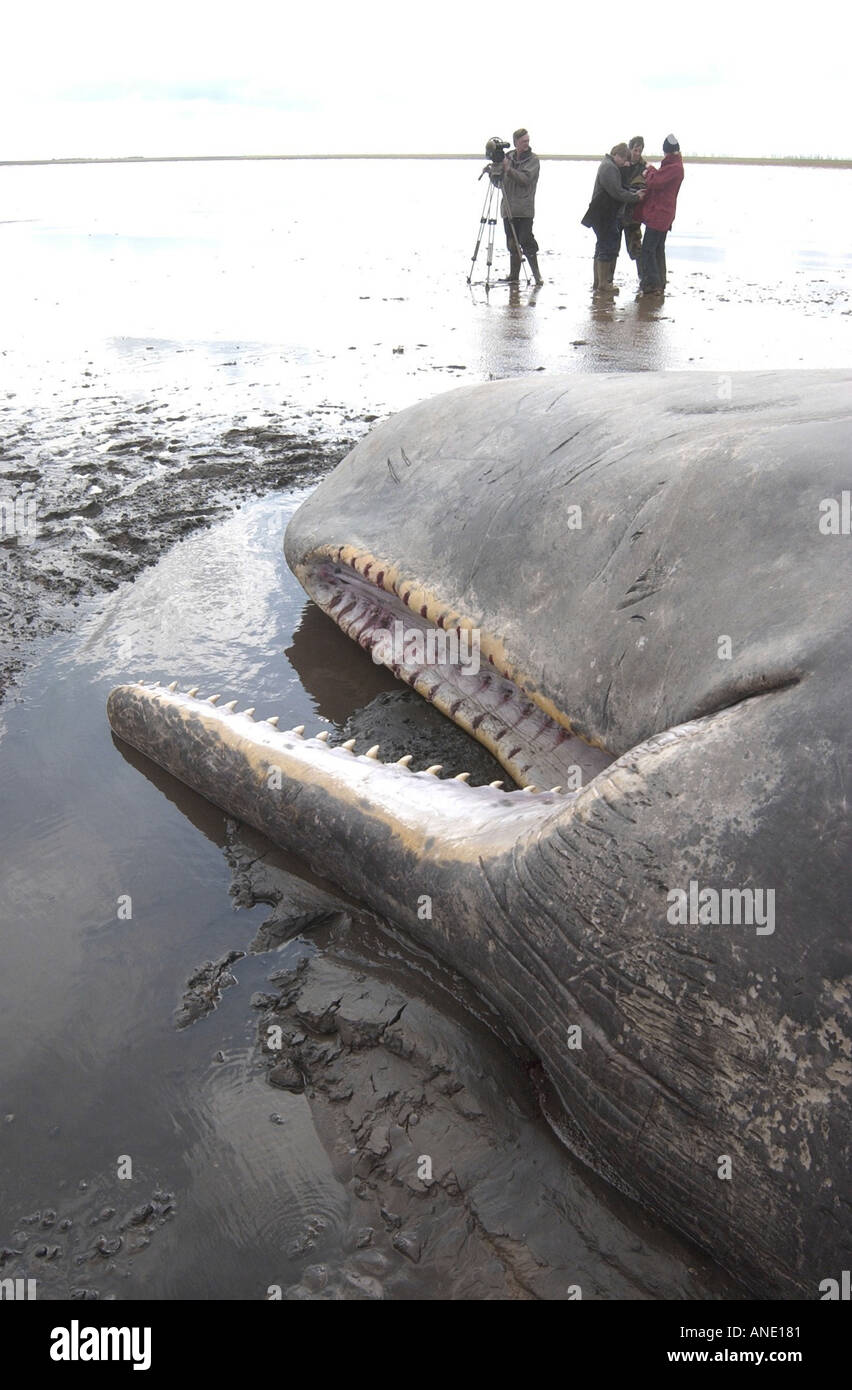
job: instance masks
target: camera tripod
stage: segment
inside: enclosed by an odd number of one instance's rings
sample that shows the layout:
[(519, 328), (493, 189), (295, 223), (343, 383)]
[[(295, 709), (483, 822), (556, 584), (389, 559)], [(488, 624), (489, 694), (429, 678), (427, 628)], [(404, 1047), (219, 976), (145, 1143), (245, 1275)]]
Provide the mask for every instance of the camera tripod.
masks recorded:
[[(472, 258), (470, 272), (467, 278), (467, 285), (471, 284), (475, 264), (485, 232), (487, 227), (486, 248), (486, 271), (485, 286), (487, 291), (490, 287), (496, 225), (500, 198), (503, 193), (502, 182), (502, 174), (493, 172), (494, 166), (490, 164), (485, 166), (479, 178), (488, 173), (489, 181), (480, 221), (480, 226)], [(525, 276), (527, 288), (531, 280), (525, 256), (518, 239), (513, 219), (509, 217), (508, 221), (512, 240)]]

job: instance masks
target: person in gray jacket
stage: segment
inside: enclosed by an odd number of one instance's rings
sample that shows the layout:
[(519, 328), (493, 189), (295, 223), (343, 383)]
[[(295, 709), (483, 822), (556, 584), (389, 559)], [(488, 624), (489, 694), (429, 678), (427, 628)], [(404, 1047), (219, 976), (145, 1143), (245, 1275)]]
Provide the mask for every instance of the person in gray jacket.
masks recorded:
[(524, 127), (513, 132), (514, 150), (503, 159), (503, 196), (501, 210), (510, 258), (509, 283), (518, 283), (521, 261), (515, 241), (515, 237), (530, 266), (536, 285), (543, 284), (537, 260), (538, 245), (533, 235), (533, 221), (535, 213), (535, 193), (539, 175), (540, 161), (530, 148), (530, 136)]
[(623, 187), (621, 171), (630, 164), (630, 154), (627, 144), (622, 142), (614, 146), (601, 162), (597, 172), (592, 198), (581, 224), (595, 230), (596, 242), (594, 257), (594, 287), (595, 292), (618, 294), (618, 289), (613, 284), (613, 277), (620, 246), (621, 230), (617, 215), (623, 206), (638, 203), (646, 191)]

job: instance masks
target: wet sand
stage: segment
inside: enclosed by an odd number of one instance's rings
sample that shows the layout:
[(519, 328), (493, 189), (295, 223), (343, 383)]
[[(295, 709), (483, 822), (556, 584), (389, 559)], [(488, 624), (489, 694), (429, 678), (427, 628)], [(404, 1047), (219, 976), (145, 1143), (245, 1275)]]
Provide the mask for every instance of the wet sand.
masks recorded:
[[(22, 671), (31, 641), (74, 625), (80, 598), (111, 591), (130, 581), (188, 534), (225, 516), (249, 496), (315, 481), (345, 455), (354, 440), (350, 435), (318, 440), (309, 425), (282, 431), (274, 416), (268, 425), (247, 425), (238, 418), (227, 428), (199, 439), (198, 421), (184, 413), (166, 414), (173, 404), (154, 398), (129, 410), (125, 401), (94, 402), (83, 418), (64, 415), (55, 422), (60, 433), (21, 424), (0, 446), (7, 495), (24, 496), (30, 488), (37, 499), (37, 533), (7, 536), (0, 547), (0, 700), (16, 673)], [(54, 456), (47, 468), (36, 460), (49, 445)]]

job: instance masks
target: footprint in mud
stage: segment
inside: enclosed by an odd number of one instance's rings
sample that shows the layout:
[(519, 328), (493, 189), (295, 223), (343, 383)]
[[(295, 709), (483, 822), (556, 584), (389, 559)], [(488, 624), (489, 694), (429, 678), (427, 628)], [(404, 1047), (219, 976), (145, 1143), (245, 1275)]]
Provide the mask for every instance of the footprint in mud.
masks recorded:
[(173, 1219), (176, 1209), (174, 1194), (158, 1187), (148, 1197), (122, 1213), (113, 1205), (103, 1203), (104, 1181), (80, 1181), (75, 1198), (67, 1198), (57, 1207), (48, 1206), (19, 1217), (9, 1238), (0, 1247), (0, 1280), (23, 1281), (17, 1287), (26, 1291), (29, 1280), (32, 1292), (25, 1295), (42, 1300), (112, 1300), (118, 1297), (135, 1260), (150, 1246), (158, 1230)]

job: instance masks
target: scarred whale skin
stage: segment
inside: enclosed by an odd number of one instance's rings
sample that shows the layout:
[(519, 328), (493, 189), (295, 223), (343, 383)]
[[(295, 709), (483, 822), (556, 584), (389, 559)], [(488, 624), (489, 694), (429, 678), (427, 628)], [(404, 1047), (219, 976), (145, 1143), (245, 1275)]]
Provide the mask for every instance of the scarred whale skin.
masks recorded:
[(449, 961), (495, 1003), (542, 1063), (564, 1106), (566, 1142), (599, 1173), (712, 1253), (756, 1296), (817, 1298), (819, 1282), (848, 1261), (850, 1041), (848, 735), (850, 539), (826, 521), (850, 480), (852, 372), (693, 374), (519, 379), (460, 390), (405, 411), (371, 432), (296, 514), (286, 537), (287, 558), (310, 592), (329, 605), (334, 567), (381, 586), (423, 619), (481, 629), (484, 659), (519, 685), (525, 701), (614, 760), (570, 795), (472, 788), (302, 738), (175, 691), (131, 684), (111, 692), (108, 715), (116, 732), (225, 809), (269, 834)]

